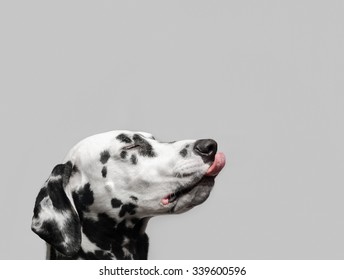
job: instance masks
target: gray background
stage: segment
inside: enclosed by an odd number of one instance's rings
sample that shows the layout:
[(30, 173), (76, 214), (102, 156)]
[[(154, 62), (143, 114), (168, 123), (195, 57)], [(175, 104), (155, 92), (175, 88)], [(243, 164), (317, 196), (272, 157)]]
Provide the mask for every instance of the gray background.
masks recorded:
[(344, 259), (343, 183), (344, 155), (343, 111), (344, 37), (344, 1), (183, 1), (1, 1), (0, 10), (1, 176), (0, 216), (1, 220), (0, 259), (43, 259), (45, 254), (44, 243), (29, 230), (35, 197), (54, 165), (61, 162), (69, 149), (78, 141), (89, 135), (115, 129), (150, 131), (160, 140), (192, 139), (209, 137), (216, 138), (229, 163), (217, 179), (216, 187), (206, 203), (183, 215), (158, 217), (151, 220), (148, 229), (151, 241), (149, 259)]

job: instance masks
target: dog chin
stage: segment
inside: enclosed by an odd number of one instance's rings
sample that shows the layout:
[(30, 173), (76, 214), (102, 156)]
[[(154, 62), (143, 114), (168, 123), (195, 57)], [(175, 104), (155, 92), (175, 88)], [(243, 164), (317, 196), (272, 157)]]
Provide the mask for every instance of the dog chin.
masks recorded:
[(175, 208), (173, 212), (177, 214), (185, 212), (200, 204), (202, 204), (208, 198), (213, 187), (215, 182), (215, 178), (213, 177), (204, 176), (189, 192), (181, 196), (177, 199), (176, 203), (173, 208)]

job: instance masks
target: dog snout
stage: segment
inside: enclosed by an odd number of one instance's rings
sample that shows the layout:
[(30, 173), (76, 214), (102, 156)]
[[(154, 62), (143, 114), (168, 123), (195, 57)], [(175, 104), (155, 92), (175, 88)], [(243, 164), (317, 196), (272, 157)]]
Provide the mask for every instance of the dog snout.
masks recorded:
[(200, 139), (195, 142), (193, 149), (196, 154), (201, 156), (204, 162), (214, 161), (215, 155), (217, 151), (217, 142), (212, 139)]

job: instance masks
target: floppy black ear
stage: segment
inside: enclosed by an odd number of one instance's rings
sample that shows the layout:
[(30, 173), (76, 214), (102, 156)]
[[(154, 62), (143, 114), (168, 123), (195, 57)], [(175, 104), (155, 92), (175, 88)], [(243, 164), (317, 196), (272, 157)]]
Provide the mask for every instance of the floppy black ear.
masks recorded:
[(72, 166), (71, 162), (66, 162), (68, 163), (56, 165), (50, 176), (40, 191), (36, 199), (34, 210), (34, 215), (32, 221), (32, 230), (48, 243), (64, 255), (71, 256), (79, 251), (81, 242), (81, 227), (79, 217), (67, 196), (65, 190), (72, 172)]

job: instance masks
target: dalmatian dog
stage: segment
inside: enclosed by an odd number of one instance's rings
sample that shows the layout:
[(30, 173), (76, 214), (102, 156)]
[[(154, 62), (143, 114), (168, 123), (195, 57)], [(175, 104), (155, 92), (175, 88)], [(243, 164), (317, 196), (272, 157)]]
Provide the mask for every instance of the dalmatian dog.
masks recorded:
[(147, 259), (148, 251), (148, 237), (145, 231), (150, 218), (158, 215), (183, 213), (204, 202), (208, 197), (214, 184), (214, 179), (225, 165), (225, 157), (223, 153), (217, 153), (217, 144), (213, 139), (188, 140), (169, 142), (158, 142), (149, 132), (111, 131), (89, 137), (76, 144), (69, 152), (62, 164), (56, 165), (36, 198), (32, 223), (32, 230), (47, 243), (47, 258), (52, 259)]

